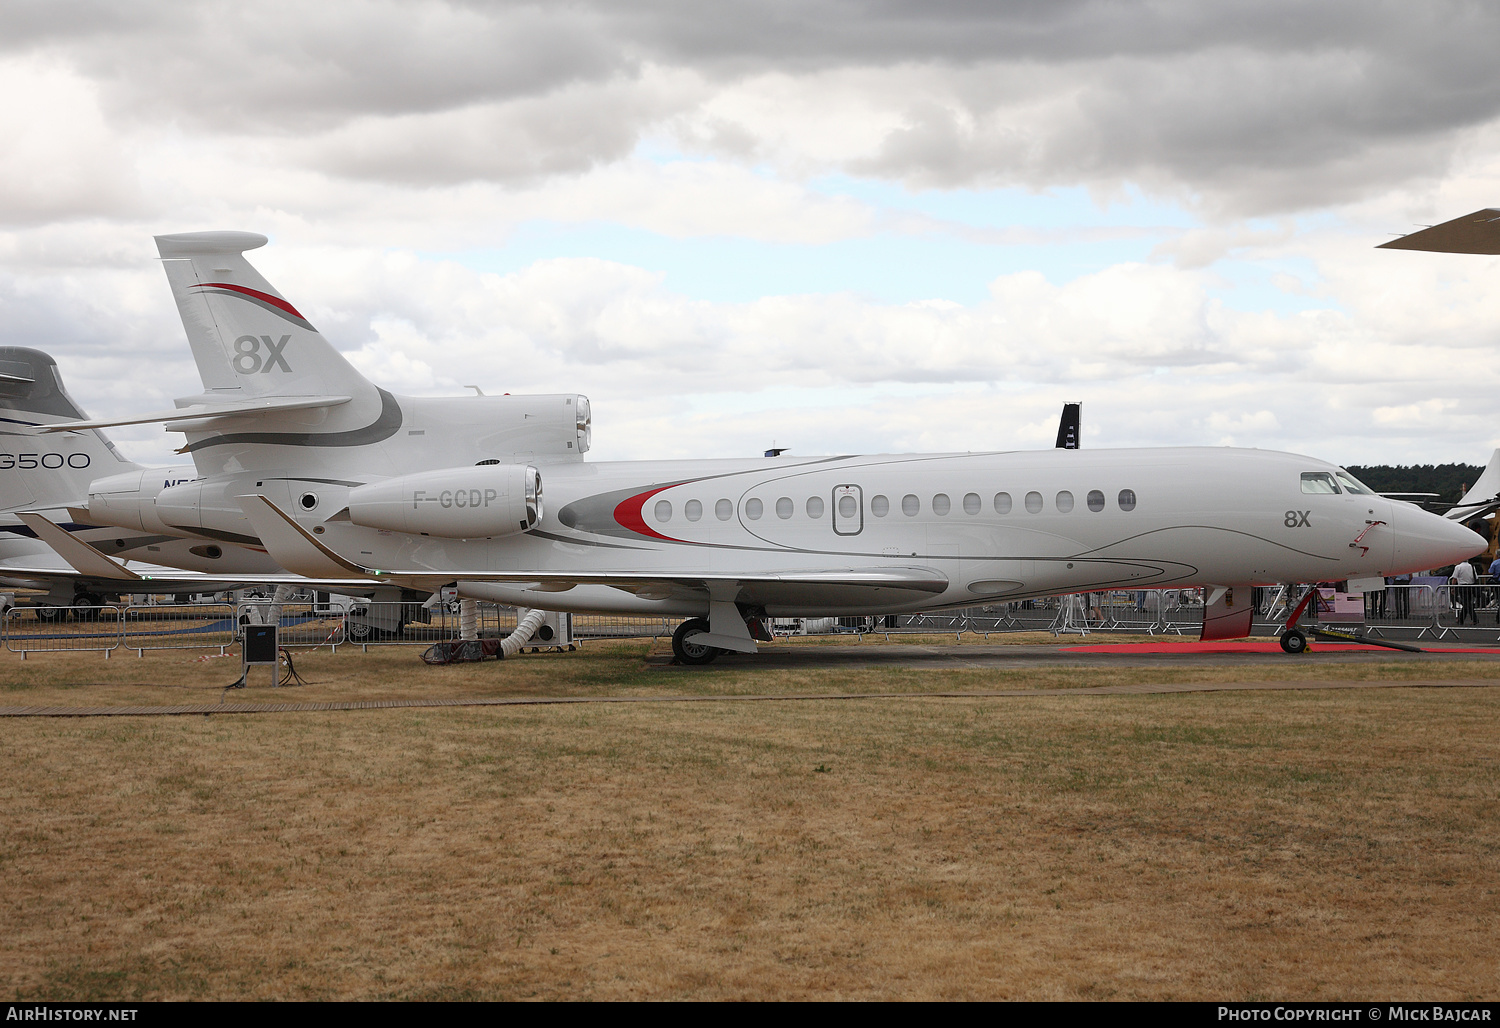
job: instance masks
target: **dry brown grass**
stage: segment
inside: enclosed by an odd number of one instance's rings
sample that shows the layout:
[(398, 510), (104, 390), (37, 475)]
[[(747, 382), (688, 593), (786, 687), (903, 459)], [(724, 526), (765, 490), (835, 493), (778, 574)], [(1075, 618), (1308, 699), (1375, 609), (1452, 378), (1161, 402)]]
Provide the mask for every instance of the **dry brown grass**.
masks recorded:
[[(0, 981), (16, 998), (626, 998), (1495, 998), (1500, 881), (1499, 689), (1212, 694), (817, 704), (480, 708), (285, 715), (5, 721)], [(422, 668), (408, 649), (298, 661), (320, 685), (255, 699), (540, 693), (853, 691), (1065, 685), (1246, 675), (1242, 668), (958, 671), (922, 677), (891, 669), (760, 674), (753, 668), (645, 669), (639, 644), (456, 668)], [(143, 660), (72, 656), (0, 660), (0, 703), (160, 702), (234, 678), (238, 662), (167, 654)], [(1274, 675), (1495, 677), (1500, 663), (1278, 666)]]

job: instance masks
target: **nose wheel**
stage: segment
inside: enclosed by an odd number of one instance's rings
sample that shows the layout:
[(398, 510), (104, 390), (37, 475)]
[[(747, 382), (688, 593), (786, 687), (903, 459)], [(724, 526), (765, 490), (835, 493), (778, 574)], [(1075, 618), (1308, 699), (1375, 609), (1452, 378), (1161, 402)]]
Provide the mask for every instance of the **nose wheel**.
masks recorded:
[(1289, 629), (1280, 636), (1280, 645), (1284, 652), (1291, 654), (1300, 654), (1306, 650), (1308, 643), (1306, 635), (1298, 629)]

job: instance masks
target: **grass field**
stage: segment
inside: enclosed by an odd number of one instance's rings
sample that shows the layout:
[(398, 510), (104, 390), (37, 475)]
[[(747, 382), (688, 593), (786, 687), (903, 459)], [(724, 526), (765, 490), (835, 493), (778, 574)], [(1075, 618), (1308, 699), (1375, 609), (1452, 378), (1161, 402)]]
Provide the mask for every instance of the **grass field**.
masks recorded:
[[(409, 649), (299, 658), (309, 688), (247, 690), (236, 699), (903, 691), (1032, 687), (1052, 690), (1036, 698), (437, 709), (165, 718), (5, 719), (0, 980), (14, 998), (1495, 998), (1500, 964), (1499, 689), (1388, 689), (1097, 697), (1069, 695), (1069, 686), (1253, 678), (1233, 667), (916, 672), (888, 669), (764, 673), (753, 667), (647, 668), (642, 644), (609, 644), (575, 654), (426, 669)], [(150, 703), (215, 698), (239, 665), (177, 653), (103, 660), (97, 655), (0, 656), (0, 705)], [(1500, 662), (1277, 666), (1276, 678), (1500, 677)]]

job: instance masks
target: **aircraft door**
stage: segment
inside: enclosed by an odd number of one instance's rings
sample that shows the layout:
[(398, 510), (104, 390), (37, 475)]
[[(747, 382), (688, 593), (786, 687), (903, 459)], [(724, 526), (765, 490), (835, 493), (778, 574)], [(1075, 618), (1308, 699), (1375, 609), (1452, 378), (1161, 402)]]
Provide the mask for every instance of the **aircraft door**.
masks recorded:
[(861, 534), (863, 527), (863, 511), (862, 488), (857, 485), (839, 485), (834, 487), (832, 495), (832, 511), (833, 527), (836, 534), (842, 536), (851, 536)]

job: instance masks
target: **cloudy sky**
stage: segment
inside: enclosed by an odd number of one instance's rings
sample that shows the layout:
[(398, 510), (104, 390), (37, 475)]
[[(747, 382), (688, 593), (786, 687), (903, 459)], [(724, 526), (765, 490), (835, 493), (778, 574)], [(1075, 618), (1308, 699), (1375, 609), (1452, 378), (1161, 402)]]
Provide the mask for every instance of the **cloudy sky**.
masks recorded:
[[(1373, 250), (1394, 234), (1500, 203), (1500, 9), (1479, 3), (1037, 2), (826, 0), (709, 6), (675, 1), (550, 4), (380, 2), (134, 3), (11, 0), (0, 17), (0, 342), (52, 351), (79, 403), (99, 417), (157, 409), (201, 389), (150, 238), (155, 233), (232, 227), (272, 237), (251, 261), (375, 382), (402, 393), (582, 391), (593, 399), (596, 458), (748, 456), (776, 443), (800, 454), (1050, 446), (1062, 402), (1084, 402), (1084, 446), (1230, 444), (1292, 449), (1348, 463), (1483, 462), (1500, 442), (1500, 258)], [(164, 463), (182, 437), (144, 426), (113, 433), (133, 459)]]

